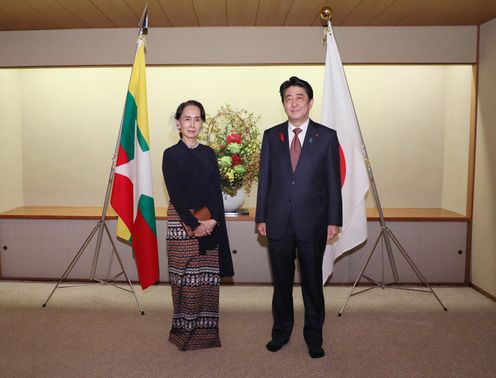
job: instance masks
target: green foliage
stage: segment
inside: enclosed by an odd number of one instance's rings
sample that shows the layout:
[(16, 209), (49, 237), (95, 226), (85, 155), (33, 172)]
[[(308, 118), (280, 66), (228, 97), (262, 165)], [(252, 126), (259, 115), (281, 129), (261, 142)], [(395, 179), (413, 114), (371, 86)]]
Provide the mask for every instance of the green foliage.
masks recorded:
[(252, 183), (257, 179), (259, 168), (260, 134), (256, 125), (260, 118), (260, 115), (255, 115), (243, 109), (232, 109), (228, 104), (221, 107), (215, 115), (207, 115), (206, 126), (203, 130), (200, 136), (200, 141), (208, 145), (215, 151), (218, 161), (221, 179), (222, 190), (229, 195), (234, 195), (242, 187), (247, 193), (250, 191)]

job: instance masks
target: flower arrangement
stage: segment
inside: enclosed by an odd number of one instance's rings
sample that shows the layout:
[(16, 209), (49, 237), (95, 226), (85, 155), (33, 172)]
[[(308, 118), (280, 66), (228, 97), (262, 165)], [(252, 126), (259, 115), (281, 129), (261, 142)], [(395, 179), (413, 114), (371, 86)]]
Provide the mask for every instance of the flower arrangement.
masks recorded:
[(222, 190), (233, 197), (241, 187), (248, 193), (250, 191), (252, 183), (257, 179), (259, 167), (260, 137), (260, 133), (256, 125), (260, 117), (243, 109), (237, 110), (226, 104), (220, 108), (215, 115), (207, 115), (206, 126), (200, 136), (201, 142), (210, 146), (214, 151), (217, 157), (220, 173)]

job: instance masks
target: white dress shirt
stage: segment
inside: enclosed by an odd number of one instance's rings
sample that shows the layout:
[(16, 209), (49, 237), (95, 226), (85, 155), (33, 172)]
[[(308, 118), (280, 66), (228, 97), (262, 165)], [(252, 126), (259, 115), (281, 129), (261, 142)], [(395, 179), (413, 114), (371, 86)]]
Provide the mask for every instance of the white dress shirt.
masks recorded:
[[(303, 144), (308, 127), (309, 122), (308, 118), (300, 127), (301, 131), (298, 135), (299, 140), (302, 147), (303, 147)], [(293, 126), (288, 120), (288, 134), (289, 148), (291, 148), (291, 144), (294, 137), (295, 137), (295, 133), (292, 131), (297, 127)]]

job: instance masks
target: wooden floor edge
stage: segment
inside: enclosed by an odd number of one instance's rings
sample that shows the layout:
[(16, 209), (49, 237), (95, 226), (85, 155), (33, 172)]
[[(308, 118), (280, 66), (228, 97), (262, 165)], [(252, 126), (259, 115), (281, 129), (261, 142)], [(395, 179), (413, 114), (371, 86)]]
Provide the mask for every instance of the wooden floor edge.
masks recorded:
[(496, 296), (495, 296), (484, 290), (479, 287), (471, 282), (469, 282), (469, 286), (484, 296), (496, 303)]

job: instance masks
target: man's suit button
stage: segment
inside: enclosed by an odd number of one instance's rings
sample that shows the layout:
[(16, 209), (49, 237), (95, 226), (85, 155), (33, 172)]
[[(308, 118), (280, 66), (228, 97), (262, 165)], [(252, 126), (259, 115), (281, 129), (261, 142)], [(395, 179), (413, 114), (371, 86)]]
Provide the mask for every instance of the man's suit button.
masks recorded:
[(295, 183), (294, 179), (291, 183), (293, 186)]

